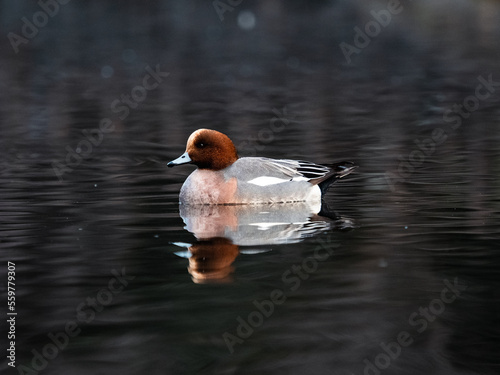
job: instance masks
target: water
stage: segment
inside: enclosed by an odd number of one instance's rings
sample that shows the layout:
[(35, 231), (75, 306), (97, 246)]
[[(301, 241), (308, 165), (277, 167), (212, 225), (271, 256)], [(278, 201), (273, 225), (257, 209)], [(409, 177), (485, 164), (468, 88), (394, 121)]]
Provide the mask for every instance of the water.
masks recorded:
[[(365, 3), (319, 2), (304, 6), (277, 1), (240, 4), (221, 21), (210, 2), (127, 4), (119, 8), (96, 1), (83, 5), (69, 2), (16, 54), (6, 38), (3, 42), (0, 100), (0, 192), (2, 285), (6, 285), (7, 262), (15, 263), (16, 287), (15, 363), (19, 374), (32, 369), (43, 374), (378, 374), (499, 374), (500, 327), (498, 265), (500, 129), (498, 125), (500, 96), (497, 85), (485, 86), (484, 81), (500, 82), (498, 64), (499, 6), (492, 2), (403, 4), (404, 10), (348, 64), (338, 44), (353, 43), (354, 26), (364, 27), (372, 8)], [(228, 133), (244, 157), (253, 155), (310, 160), (319, 164), (352, 159), (360, 168), (334, 185), (326, 196), (329, 213), (319, 217), (302, 205), (179, 209), (178, 192), (192, 166), (166, 169), (166, 163), (183, 153), (188, 134), (202, 126)], [(30, 17), (40, 9), (33, 5), (2, 5), (3, 33), (21, 32), (21, 17)], [(16, 374), (4, 356), (1, 371)], [(455, 103), (470, 110), (451, 116)], [(6, 325), (2, 324), (1, 345), (8, 344)], [(7, 312), (6, 292), (1, 310)]]

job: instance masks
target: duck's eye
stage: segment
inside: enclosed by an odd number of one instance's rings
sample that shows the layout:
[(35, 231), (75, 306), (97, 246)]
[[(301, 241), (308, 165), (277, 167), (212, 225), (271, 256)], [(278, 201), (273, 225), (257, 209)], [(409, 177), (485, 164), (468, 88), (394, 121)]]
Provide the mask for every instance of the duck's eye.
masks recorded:
[(205, 147), (205, 144), (201, 142), (200, 142), (195, 145), (199, 148), (201, 148)]

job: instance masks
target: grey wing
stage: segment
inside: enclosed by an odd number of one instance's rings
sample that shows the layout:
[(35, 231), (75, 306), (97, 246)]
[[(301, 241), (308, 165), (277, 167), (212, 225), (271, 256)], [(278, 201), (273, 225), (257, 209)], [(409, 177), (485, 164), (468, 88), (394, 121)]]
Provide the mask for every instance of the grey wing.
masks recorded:
[(238, 180), (247, 181), (262, 177), (270, 177), (290, 180), (301, 175), (298, 173), (294, 164), (289, 162), (281, 163), (281, 161), (262, 157), (244, 157), (239, 159), (228, 168), (225, 172), (226, 178), (236, 177)]
[(248, 181), (260, 177), (271, 177), (283, 179), (296, 180), (296, 179), (305, 180), (320, 179), (328, 175), (332, 171), (328, 167), (305, 161), (301, 161), (286, 159), (273, 159), (261, 157), (245, 157), (239, 159), (229, 168), (228, 172), (231, 175), (226, 177), (236, 177), (239, 179)]

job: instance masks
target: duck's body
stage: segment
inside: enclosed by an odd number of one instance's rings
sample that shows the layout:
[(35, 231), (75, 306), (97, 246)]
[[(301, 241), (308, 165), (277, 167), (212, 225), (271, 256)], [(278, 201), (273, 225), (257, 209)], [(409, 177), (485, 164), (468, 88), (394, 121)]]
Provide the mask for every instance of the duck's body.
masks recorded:
[(332, 182), (348, 174), (356, 167), (350, 161), (326, 166), (303, 161), (284, 159), (272, 159), (261, 157), (248, 157), (238, 158), (235, 147), (229, 138), (223, 134), (213, 130), (199, 129), (189, 137), (185, 154), (168, 164), (169, 167), (190, 162), (199, 166), (186, 180), (181, 189), (179, 198), (181, 204), (253, 204), (299, 202), (321, 202), (322, 194)]

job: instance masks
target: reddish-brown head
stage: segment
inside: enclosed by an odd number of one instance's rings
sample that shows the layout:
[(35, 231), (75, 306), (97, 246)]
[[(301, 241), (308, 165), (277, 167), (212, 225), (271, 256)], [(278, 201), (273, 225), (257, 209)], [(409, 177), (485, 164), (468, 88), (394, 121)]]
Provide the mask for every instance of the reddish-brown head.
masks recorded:
[(168, 166), (172, 166), (180, 164), (189, 163), (195, 164), (201, 169), (221, 170), (227, 167), (233, 163), (238, 159), (237, 151), (231, 140), (224, 134), (214, 130), (206, 129), (199, 129), (192, 133), (187, 142), (186, 153), (179, 158), (169, 163)]

